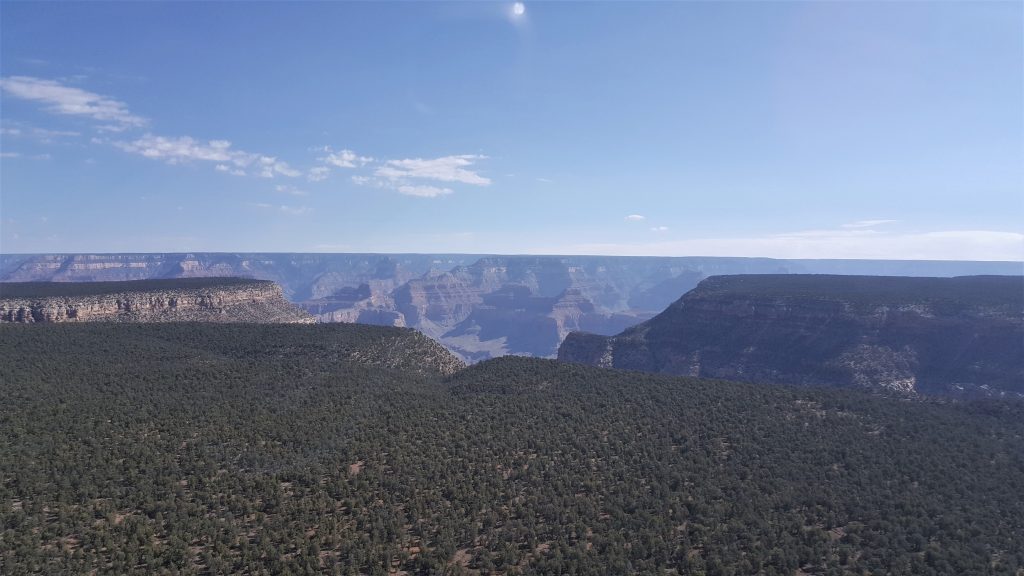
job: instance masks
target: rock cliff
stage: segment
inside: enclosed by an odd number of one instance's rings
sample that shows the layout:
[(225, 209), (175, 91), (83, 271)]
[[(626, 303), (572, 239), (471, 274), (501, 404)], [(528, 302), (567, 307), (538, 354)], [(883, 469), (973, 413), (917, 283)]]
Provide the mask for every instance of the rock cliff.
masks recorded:
[(633, 370), (761, 382), (857, 386), (905, 393), (1024, 394), (1024, 277), (913, 278), (810, 275), (742, 275), (709, 277), (656, 317), (612, 337), (572, 332), (559, 347), (559, 360)]
[(175, 322), (190, 321), (211, 322), (312, 323), (314, 318), (285, 299), (279, 286), (272, 282), (231, 278), (206, 278), (200, 279), (151, 280), (118, 282), (66, 283), (0, 283), (0, 322), (32, 323), (43, 322)]

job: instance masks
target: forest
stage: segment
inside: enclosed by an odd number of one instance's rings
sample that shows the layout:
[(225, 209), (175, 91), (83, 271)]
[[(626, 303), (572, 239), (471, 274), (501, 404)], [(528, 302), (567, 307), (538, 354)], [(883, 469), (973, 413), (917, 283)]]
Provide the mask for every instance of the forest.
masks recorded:
[(0, 325), (0, 573), (7, 574), (661, 574), (693, 575), (1024, 574), (1024, 404), (1016, 401), (907, 400), (854, 390), (746, 384), (601, 369), (540, 359), (504, 357), (463, 368), (441, 348), (410, 330), (359, 325), (95, 324)]
[(883, 303), (890, 305), (907, 304), (927, 304), (949, 313), (962, 312), (983, 307), (1002, 311), (1018, 316), (1024, 305), (1024, 275), (983, 275), (946, 277), (868, 276), (817, 274), (749, 274), (719, 276), (702, 283), (702, 293), (738, 297), (756, 297), (811, 298), (844, 301), (856, 308), (865, 307), (869, 309)]
[(0, 282), (0, 298), (35, 298), (89, 296), (140, 291), (206, 289), (217, 287), (239, 286), (269, 284), (269, 281), (234, 277), (200, 277), (192, 278), (155, 279), (99, 282)]

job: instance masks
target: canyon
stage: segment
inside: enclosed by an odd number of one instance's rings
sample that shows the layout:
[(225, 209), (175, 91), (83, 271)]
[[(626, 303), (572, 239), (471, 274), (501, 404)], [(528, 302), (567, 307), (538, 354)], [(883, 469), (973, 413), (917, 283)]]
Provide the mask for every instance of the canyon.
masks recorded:
[(761, 258), (562, 256), (505, 256), (464, 254), (157, 253), (155, 254), (66, 254), (0, 255), (0, 281), (81, 282), (231, 276), (270, 280), (280, 285), (283, 296), (321, 322), (353, 322), (414, 328), (435, 339), (470, 363), (506, 354), (554, 357), (562, 340), (573, 330), (611, 336), (654, 316), (708, 276), (732, 274), (861, 274), (901, 276), (945, 276), (991, 274), (1021, 274), (1020, 262), (879, 261), (867, 260), (785, 260)]

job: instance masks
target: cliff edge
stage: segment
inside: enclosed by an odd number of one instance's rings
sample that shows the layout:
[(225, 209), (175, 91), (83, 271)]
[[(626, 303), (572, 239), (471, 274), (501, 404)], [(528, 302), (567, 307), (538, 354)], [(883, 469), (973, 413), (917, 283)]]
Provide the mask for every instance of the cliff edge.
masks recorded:
[(1001, 395), (1024, 395), (1024, 278), (1017, 276), (985, 276), (934, 278), (813, 275), (739, 275), (710, 277), (654, 318), (612, 337), (572, 332), (559, 348), (559, 360), (600, 366), (671, 374), (776, 383), (855, 386), (901, 392)]
[(0, 283), (0, 322), (26, 323), (49, 322), (185, 322), (314, 323), (312, 316), (288, 302), (275, 282), (237, 278), (189, 278), (183, 279), (76, 283), (46, 282)]

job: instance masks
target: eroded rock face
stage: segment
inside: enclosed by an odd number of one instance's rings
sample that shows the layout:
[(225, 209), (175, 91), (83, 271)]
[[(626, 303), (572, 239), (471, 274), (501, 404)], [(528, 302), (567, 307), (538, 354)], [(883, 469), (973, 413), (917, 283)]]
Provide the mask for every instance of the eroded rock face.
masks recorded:
[(560, 347), (558, 359), (600, 366), (676, 374), (761, 382), (855, 386), (898, 392), (952, 393), (987, 390), (1024, 395), (1024, 279), (1018, 277), (911, 278), (801, 275), (727, 276), (709, 278), (659, 315), (614, 337), (572, 332)]
[(157, 287), (138, 290), (119, 282), (97, 283), (96, 293), (34, 297), (26, 295), (5, 296), (4, 293), (25, 292), (11, 288), (17, 284), (6, 284), (7, 291), (0, 287), (0, 322), (84, 322), (101, 321), (124, 322), (173, 322), (190, 321), (213, 322), (302, 323), (316, 322), (313, 317), (285, 300), (281, 288), (272, 282), (256, 281), (199, 287), (174, 287), (174, 280), (164, 282), (166, 288)]

